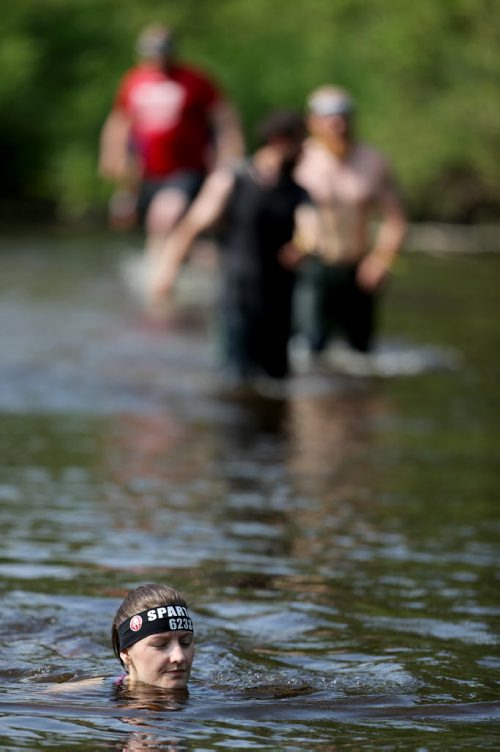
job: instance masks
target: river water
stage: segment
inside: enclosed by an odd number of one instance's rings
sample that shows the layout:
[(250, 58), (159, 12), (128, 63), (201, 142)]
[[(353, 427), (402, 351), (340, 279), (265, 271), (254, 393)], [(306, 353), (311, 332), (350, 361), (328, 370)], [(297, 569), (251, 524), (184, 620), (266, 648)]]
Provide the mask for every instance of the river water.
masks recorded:
[[(235, 398), (217, 390), (212, 269), (203, 255), (183, 279), (166, 326), (152, 326), (142, 318), (118, 271), (131, 239), (96, 235), (77, 237), (60, 232), (37, 237), (20, 234), (3, 238), (0, 249), (0, 456), (2, 625), (0, 667), (0, 745), (2, 749), (147, 750), (460, 750), (499, 749), (499, 638), (498, 343), (500, 257), (487, 255), (434, 257), (412, 252), (402, 259), (385, 300), (381, 351), (371, 373), (323, 366), (294, 375), (285, 391)], [(146, 690), (127, 694), (112, 687), (120, 668), (107, 641), (112, 617), (127, 588), (149, 581), (168, 581), (187, 593), (195, 619), (198, 645), (189, 696), (176, 699)], [(55, 683), (104, 675), (104, 684), (74, 693), (51, 693)]]

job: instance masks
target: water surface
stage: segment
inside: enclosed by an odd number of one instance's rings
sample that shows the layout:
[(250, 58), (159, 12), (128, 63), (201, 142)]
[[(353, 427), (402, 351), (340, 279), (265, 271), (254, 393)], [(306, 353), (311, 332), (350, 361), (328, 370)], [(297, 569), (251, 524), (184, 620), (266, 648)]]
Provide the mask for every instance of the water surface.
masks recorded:
[[(497, 749), (499, 740), (498, 457), (498, 256), (407, 256), (401, 261), (385, 302), (379, 358), (370, 372), (341, 361), (297, 374), (285, 390), (235, 399), (217, 390), (213, 276), (206, 261), (198, 263), (184, 279), (166, 326), (153, 326), (143, 318), (117, 272), (131, 240), (106, 236), (75, 237), (61, 234), (5, 237), (0, 248), (0, 455), (2, 631), (0, 717), (0, 744), (3, 749), (148, 750)], [(198, 649), (189, 697), (176, 699), (153, 692), (118, 692), (111, 681), (120, 671), (107, 641), (112, 617), (126, 590), (142, 582), (165, 580), (188, 592), (196, 622)], [(54, 684), (97, 675), (106, 677), (102, 685), (76, 694), (51, 694)]]

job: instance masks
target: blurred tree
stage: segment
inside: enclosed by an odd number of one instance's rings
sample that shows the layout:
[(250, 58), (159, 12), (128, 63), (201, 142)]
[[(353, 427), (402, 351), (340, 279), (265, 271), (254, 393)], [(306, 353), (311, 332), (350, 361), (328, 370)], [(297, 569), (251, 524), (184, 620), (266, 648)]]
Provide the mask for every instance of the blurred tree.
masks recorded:
[(0, 83), (0, 152), (3, 168), (0, 200), (9, 206), (14, 202), (39, 202), (66, 217), (77, 217), (103, 206), (110, 190), (96, 175), (97, 138), (120, 76), (133, 62), (133, 43), (139, 27), (153, 20), (164, 20), (179, 30), (181, 56), (213, 72), (241, 110), (251, 146), (253, 122), (268, 108), (286, 105), (302, 107), (306, 93), (323, 82), (336, 82), (350, 89), (358, 104), (360, 134), (391, 155), (402, 181), (413, 217), (455, 220), (498, 219), (500, 215), (500, 129), (500, 101), (498, 96), (500, 16), (496, 0), (424, 0), (411, 4), (398, 0), (221, 0), (96, 0), (20, 0), (5, 7), (0, 20), (0, 60), (4, 74)]

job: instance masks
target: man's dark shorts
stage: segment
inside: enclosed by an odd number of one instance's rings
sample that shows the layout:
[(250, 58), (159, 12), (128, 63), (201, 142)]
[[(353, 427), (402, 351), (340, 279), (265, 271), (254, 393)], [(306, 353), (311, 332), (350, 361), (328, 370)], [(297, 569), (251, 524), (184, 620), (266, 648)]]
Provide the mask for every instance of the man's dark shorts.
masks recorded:
[(144, 180), (142, 183), (139, 191), (137, 209), (139, 222), (143, 224), (151, 202), (156, 194), (161, 190), (170, 188), (179, 190), (186, 194), (190, 203), (195, 197), (204, 181), (205, 175), (200, 172), (192, 170), (184, 170), (174, 172), (163, 178)]
[(310, 344), (312, 351), (316, 353), (323, 351), (331, 337), (337, 333), (341, 334), (352, 348), (360, 352), (370, 352), (373, 347), (375, 336), (378, 293), (374, 292), (367, 292), (358, 285), (356, 276), (359, 263), (334, 264), (329, 265), (312, 256), (304, 262), (301, 275), (304, 284), (309, 292), (304, 322), (298, 328), (303, 330)]

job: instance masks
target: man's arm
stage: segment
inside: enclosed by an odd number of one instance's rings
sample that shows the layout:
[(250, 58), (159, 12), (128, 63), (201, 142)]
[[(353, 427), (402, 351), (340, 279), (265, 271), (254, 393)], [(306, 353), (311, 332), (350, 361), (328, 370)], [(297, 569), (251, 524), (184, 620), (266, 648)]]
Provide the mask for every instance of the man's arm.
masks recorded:
[(315, 206), (309, 203), (302, 203), (296, 209), (294, 215), (294, 234), (291, 241), (284, 246), (281, 250), (279, 256), (280, 263), (286, 268), (294, 270), (306, 255), (314, 253), (318, 250), (320, 242), (320, 230), (318, 212)]
[(199, 194), (184, 217), (176, 226), (168, 238), (164, 246), (151, 283), (150, 299), (152, 303), (158, 302), (169, 294), (175, 282), (180, 266), (187, 255), (193, 242), (199, 234), (210, 228), (222, 216), (234, 184), (234, 175), (230, 170), (220, 169), (212, 173), (206, 180)]
[(131, 158), (129, 148), (129, 141), (131, 125), (131, 120), (128, 114), (122, 110), (113, 110), (106, 119), (101, 132), (98, 167), (100, 174), (105, 178), (128, 186), (133, 179), (134, 173), (131, 163)]
[(215, 154), (215, 168), (237, 164), (244, 156), (245, 150), (245, 146), (239, 117), (234, 107), (228, 101), (220, 100), (214, 104), (210, 113), (210, 120), (214, 130), (216, 151)]
[(309, 254), (317, 251), (320, 243), (320, 226), (318, 212), (317, 208), (311, 203), (305, 203), (298, 206), (295, 213), (295, 228), (293, 242), (302, 253)]
[(407, 229), (407, 223), (406, 214), (400, 194), (391, 172), (387, 169), (377, 200), (378, 207), (381, 214), (381, 221), (371, 250), (358, 266), (357, 279), (361, 287), (369, 291), (376, 289), (388, 275), (395, 260), (402, 247)]

